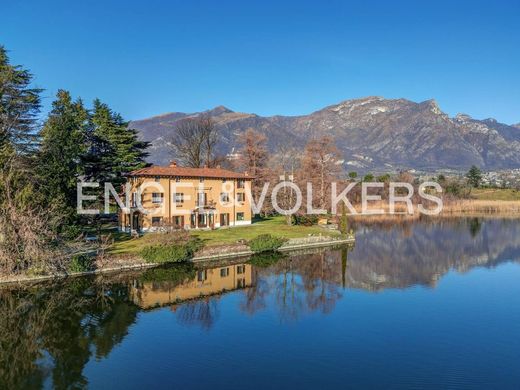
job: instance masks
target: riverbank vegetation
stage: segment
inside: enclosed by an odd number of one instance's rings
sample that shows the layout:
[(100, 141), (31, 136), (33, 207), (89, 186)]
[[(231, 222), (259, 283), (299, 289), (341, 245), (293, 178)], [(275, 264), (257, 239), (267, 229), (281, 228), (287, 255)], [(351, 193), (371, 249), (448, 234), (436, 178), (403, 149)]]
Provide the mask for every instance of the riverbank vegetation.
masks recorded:
[[(7, 274), (29, 271), (39, 274), (60, 272), (68, 270), (73, 253), (77, 251), (73, 242), (81, 233), (85, 225), (94, 228), (100, 220), (95, 216), (81, 216), (76, 213), (76, 187), (79, 180), (93, 180), (102, 184), (109, 182), (116, 186), (124, 182), (124, 173), (145, 166), (146, 148), (148, 144), (139, 140), (136, 131), (128, 128), (128, 123), (106, 104), (96, 99), (89, 109), (80, 98), (73, 99), (69, 92), (62, 90), (58, 91), (50, 112), (41, 125), (40, 113), (42, 89), (32, 87), (33, 75), (21, 66), (10, 64), (6, 48), (0, 47), (0, 273)], [(75, 268), (79, 264), (70, 264)]]

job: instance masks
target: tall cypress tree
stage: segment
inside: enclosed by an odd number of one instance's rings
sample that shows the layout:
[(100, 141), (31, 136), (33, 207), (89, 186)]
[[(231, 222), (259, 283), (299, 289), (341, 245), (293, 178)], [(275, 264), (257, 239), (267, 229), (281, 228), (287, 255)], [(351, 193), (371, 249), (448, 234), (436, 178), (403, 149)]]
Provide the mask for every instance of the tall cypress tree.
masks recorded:
[(87, 176), (100, 182), (110, 182), (115, 186), (125, 182), (124, 174), (136, 169), (146, 166), (145, 158), (148, 154), (145, 149), (149, 146), (149, 142), (139, 141), (137, 131), (128, 127), (128, 122), (124, 121), (120, 114), (114, 112), (107, 105), (96, 99), (91, 116), (91, 128), (89, 134), (90, 149), (86, 160), (87, 172)]
[(84, 174), (82, 159), (87, 150), (86, 137), (89, 120), (88, 113), (81, 100), (72, 101), (69, 91), (59, 90), (56, 99), (41, 132), (41, 145), (38, 157), (37, 171), (42, 183), (45, 198), (51, 201), (59, 201), (64, 206), (66, 214), (70, 219), (69, 223), (74, 219), (76, 203), (76, 186), (79, 176)]
[(0, 166), (4, 163), (8, 155), (15, 153), (24, 154), (34, 151), (37, 139), (37, 132), (35, 131), (37, 116), (40, 110), (40, 94), (42, 90), (38, 88), (31, 88), (32, 74), (27, 70), (18, 65), (11, 65), (5, 48), (0, 45)]

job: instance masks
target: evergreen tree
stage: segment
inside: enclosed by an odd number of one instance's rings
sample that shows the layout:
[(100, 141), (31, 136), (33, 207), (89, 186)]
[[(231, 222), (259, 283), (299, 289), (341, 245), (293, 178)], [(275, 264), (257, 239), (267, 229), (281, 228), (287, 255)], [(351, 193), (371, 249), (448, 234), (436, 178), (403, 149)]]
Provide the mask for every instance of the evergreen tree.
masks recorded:
[(476, 188), (480, 185), (482, 178), (482, 173), (480, 169), (474, 165), (470, 168), (470, 169), (466, 175), (466, 179), (467, 178), (469, 183), (472, 187)]
[(87, 150), (86, 138), (88, 122), (88, 113), (81, 100), (73, 101), (68, 91), (60, 90), (57, 94), (52, 110), (40, 134), (42, 140), (38, 158), (37, 171), (42, 183), (45, 198), (51, 201), (59, 202), (62, 209), (69, 218), (69, 222), (73, 222), (76, 205), (76, 187), (79, 176), (84, 173), (82, 159)]
[(37, 140), (36, 131), (35, 131), (37, 116), (40, 110), (40, 94), (42, 90), (37, 88), (30, 88), (32, 77), (31, 73), (18, 65), (11, 65), (5, 48), (0, 45), (0, 166), (5, 162), (9, 155), (14, 153), (21, 154), (26, 154), (33, 151)]
[(146, 166), (145, 158), (148, 154), (145, 150), (149, 146), (149, 142), (139, 141), (137, 131), (128, 127), (128, 122), (124, 121), (120, 114), (114, 112), (105, 104), (96, 99), (94, 105), (91, 115), (91, 127), (87, 133), (89, 145), (89, 150), (86, 157), (85, 162), (86, 173), (88, 177), (102, 183), (109, 182), (116, 186), (125, 181), (124, 174)]
[(363, 178), (363, 181), (366, 182), (370, 182), (374, 181), (374, 175), (370, 173), (366, 174)]

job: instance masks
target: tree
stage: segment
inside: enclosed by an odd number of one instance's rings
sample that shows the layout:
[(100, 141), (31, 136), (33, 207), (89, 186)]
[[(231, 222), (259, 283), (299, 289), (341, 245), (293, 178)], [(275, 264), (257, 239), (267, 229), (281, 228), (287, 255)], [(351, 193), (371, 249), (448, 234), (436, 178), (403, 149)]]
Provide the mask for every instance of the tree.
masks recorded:
[(390, 174), (384, 174), (377, 177), (377, 182), (381, 182), (385, 183), (390, 181)]
[(352, 171), (348, 173), (348, 175), (351, 180), (355, 180), (358, 176), (357, 172), (353, 171)]
[(37, 116), (40, 110), (40, 94), (42, 90), (38, 88), (31, 88), (32, 74), (18, 65), (11, 65), (5, 48), (0, 45), (0, 165), (7, 159), (10, 154), (15, 153), (27, 154), (35, 149), (37, 138), (36, 130), (37, 120)]
[(73, 103), (70, 95), (67, 91), (59, 90), (56, 99), (53, 103), (53, 107), (46, 122), (40, 134), (42, 140), (38, 156), (38, 161), (36, 169), (43, 185), (42, 191), (49, 202), (59, 202), (67, 217), (69, 224), (74, 222), (76, 203), (76, 187), (79, 176), (84, 173), (82, 159), (87, 150), (86, 138), (89, 118), (88, 113), (79, 99)]
[(124, 174), (146, 166), (145, 158), (148, 154), (146, 150), (150, 143), (139, 140), (137, 131), (128, 127), (128, 122), (124, 121), (120, 114), (114, 112), (106, 105), (96, 98), (90, 118), (90, 127), (87, 133), (87, 140), (89, 147), (85, 160), (86, 176), (102, 183), (109, 182), (116, 186), (120, 185), (125, 181)]
[(213, 166), (215, 162), (215, 147), (218, 140), (218, 132), (212, 120), (209, 116), (203, 115), (196, 118), (189, 118), (181, 120), (177, 123), (173, 135), (170, 140), (173, 158), (179, 160), (186, 166), (197, 168), (203, 166)]
[[(268, 172), (272, 189), (281, 181), (297, 182), (301, 160), (301, 150), (291, 145), (283, 144), (278, 146), (276, 153), (270, 157), (268, 165), (273, 168)], [(288, 186), (284, 186), (278, 193), (277, 200), (279, 206), (285, 210), (289, 210), (296, 204), (297, 198), (295, 191)], [(271, 197), (266, 197), (267, 202), (264, 202), (264, 209), (274, 213), (274, 209)], [(287, 225), (292, 225), (292, 215), (286, 214), (286, 221)]]
[(306, 181), (311, 183), (313, 188), (313, 200), (317, 201), (320, 208), (327, 208), (327, 195), (330, 190), (331, 183), (337, 176), (341, 169), (339, 162), (339, 152), (333, 140), (330, 136), (322, 136), (321, 138), (310, 140), (307, 144), (305, 148), (302, 166), (302, 176)]
[(482, 178), (482, 173), (480, 169), (474, 165), (470, 168), (470, 169), (466, 175), (466, 179), (467, 178), (469, 183), (472, 187), (476, 188), (480, 185)]
[(344, 202), (342, 202), (341, 207), (341, 219), (339, 225), (339, 229), (341, 233), (341, 234), (346, 235), (348, 231), (348, 221), (346, 211), (346, 206)]
[(366, 182), (370, 182), (374, 181), (374, 175), (370, 173), (366, 174), (363, 178), (363, 181)]
[(254, 177), (251, 190), (253, 198), (258, 200), (265, 181), (268, 179), (267, 164), (268, 155), (266, 145), (266, 136), (249, 128), (239, 136), (238, 143), (242, 146), (240, 150), (240, 156), (238, 160), (238, 165)]
[(39, 194), (37, 190), (40, 186), (34, 174), (20, 165), (20, 157), (11, 155), (0, 168), (0, 271), (4, 274), (23, 271), (32, 267), (39, 271), (55, 270), (61, 266), (63, 248), (54, 244), (56, 239), (55, 233), (56, 228), (61, 221), (60, 210), (49, 206), (44, 206), (32, 200)]

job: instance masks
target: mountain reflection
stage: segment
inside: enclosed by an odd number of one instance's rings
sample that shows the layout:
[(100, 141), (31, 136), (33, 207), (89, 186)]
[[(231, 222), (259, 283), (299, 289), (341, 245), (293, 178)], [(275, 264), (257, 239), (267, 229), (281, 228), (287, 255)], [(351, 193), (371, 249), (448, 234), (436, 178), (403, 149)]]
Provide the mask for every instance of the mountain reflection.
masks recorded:
[(49, 381), (57, 388), (80, 388), (89, 385), (83, 373), (89, 360), (107, 358), (116, 345), (123, 343), (131, 327), (138, 321), (138, 313), (165, 308), (171, 311), (180, 326), (197, 326), (209, 332), (222, 317), (220, 309), (225, 292), (236, 291), (240, 311), (248, 316), (271, 309), (281, 322), (294, 321), (311, 312), (329, 314), (348, 289), (361, 289), (371, 291), (420, 285), (434, 287), (439, 279), (452, 269), (463, 272), (477, 266), (493, 267), (503, 261), (520, 261), (520, 220), (452, 220), (441, 219), (389, 225), (356, 225), (356, 246), (330, 250), (316, 250), (312, 253), (292, 255), (265, 255), (208, 266), (188, 264), (109, 276), (73, 279), (68, 281), (24, 287), (5, 287), (0, 290), (0, 388), (39, 388)]

